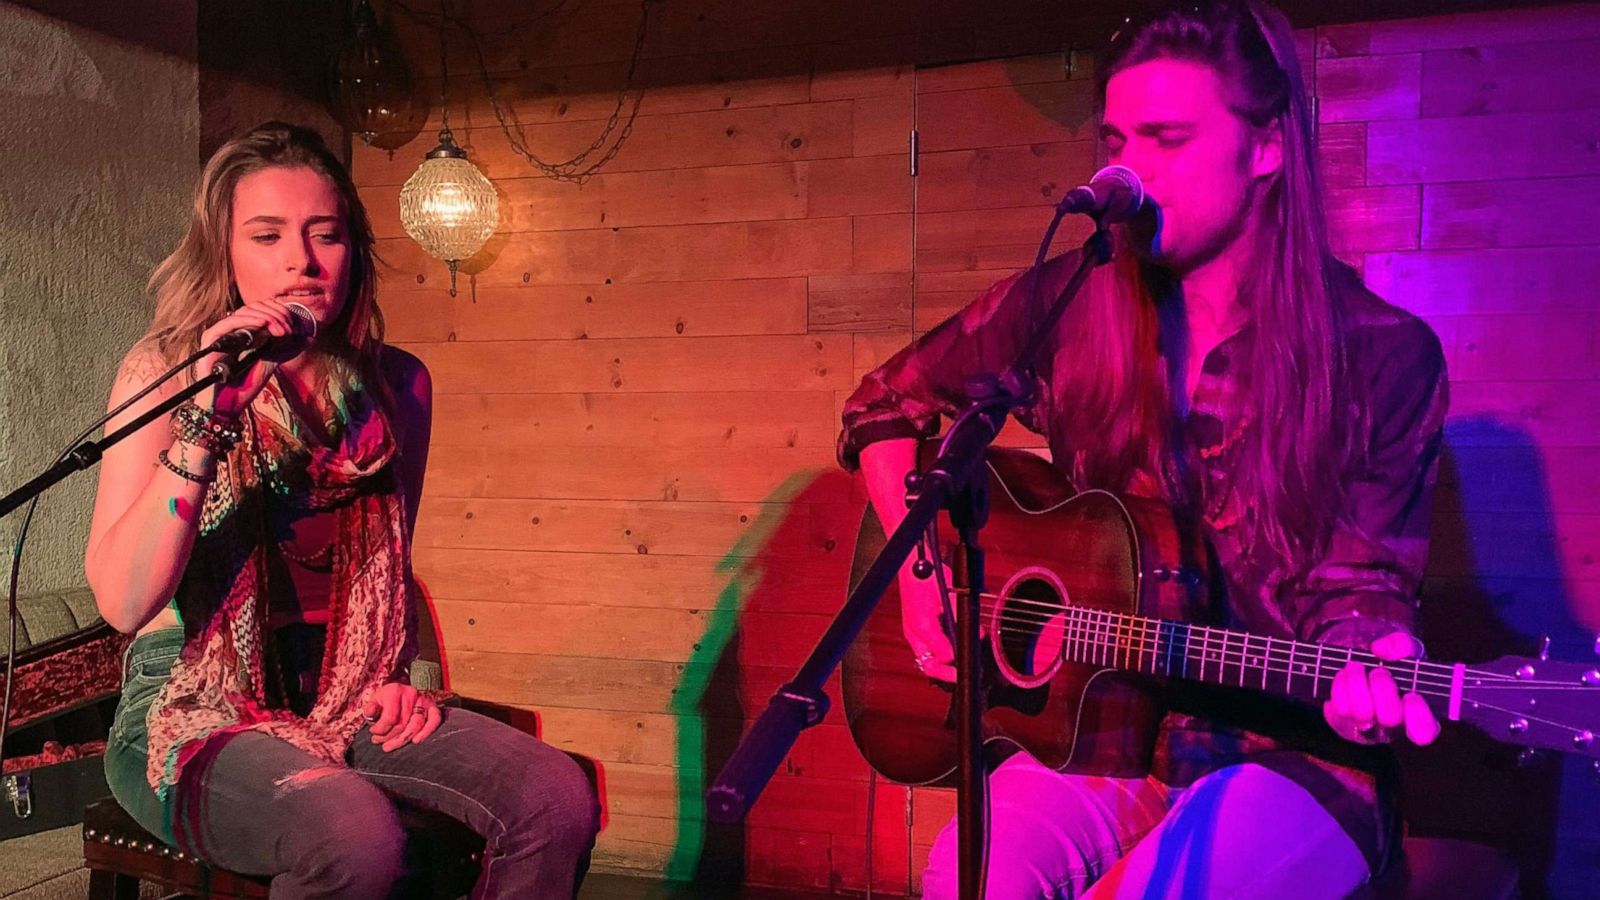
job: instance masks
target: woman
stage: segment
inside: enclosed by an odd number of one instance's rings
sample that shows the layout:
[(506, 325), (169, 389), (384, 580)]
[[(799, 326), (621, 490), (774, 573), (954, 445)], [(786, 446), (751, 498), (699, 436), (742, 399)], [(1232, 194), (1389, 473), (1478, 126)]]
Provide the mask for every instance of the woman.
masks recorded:
[[(234, 330), (268, 331), (278, 348), (109, 450), (103, 461), (86, 559), (87, 576), (105, 621), (137, 637), (128, 650), (123, 696), (109, 741), (106, 764), (112, 794), (143, 827), (206, 861), (235, 871), (271, 876), (273, 897), (383, 897), (399, 873), (404, 836), (395, 814), (397, 801), (437, 810), (461, 820), (487, 839), (477, 897), (572, 896), (598, 829), (596, 798), (578, 767), (567, 756), (510, 727), (460, 709), (442, 709), (406, 682), (416, 631), (409, 547), (421, 493), (431, 425), (431, 383), (418, 359), (383, 343), (369, 221), (347, 171), (313, 131), (270, 122), (220, 148), (203, 170), (187, 232), (150, 280), (157, 306), (150, 329), (125, 357), (109, 399), (116, 407), (168, 367)], [(117, 427), (179, 389), (170, 384), (110, 422)], [(306, 310), (318, 324), (314, 340), (295, 342), (294, 318)], [(212, 353), (193, 369), (206, 373), (218, 357)]]
[[(1053, 460), (1077, 485), (1159, 497), (1202, 526), (1222, 575), (1212, 589), (1219, 623), (1259, 634), (1368, 649), (1394, 660), (1419, 651), (1410, 630), (1426, 547), (1430, 494), (1446, 405), (1446, 379), (1439, 341), (1424, 323), (1373, 296), (1328, 250), (1310, 121), (1289, 25), (1279, 13), (1247, 0), (1184, 5), (1128, 32), (1101, 69), (1106, 156), (1141, 174), (1152, 206), (1116, 236), (1117, 250), (1055, 329), (1038, 368), (1038, 401), (1019, 418), (1047, 438)], [(1262, 699), (1174, 685), (1148, 778), (1116, 778), (1053, 771), (1020, 753), (992, 774), (988, 890), (992, 900), (1071, 896), (1344, 897), (1385, 864), (1395, 843), (1387, 753), (1373, 746), (1403, 735), (1418, 744), (1434, 740), (1439, 725), (1419, 697), (1400, 695), (1386, 670), (1355, 665), (1341, 672), (1321, 716)], [(914, 441), (960, 407), (966, 376), (1008, 366), (1077, 263), (1069, 254), (996, 285), (867, 377), (845, 407), (840, 460), (862, 467), (875, 511), (891, 529), (906, 515), (900, 487), (914, 460)], [(899, 578), (908, 651), (929, 677), (953, 680), (952, 653), (934, 586), (906, 569)], [(956, 829), (947, 826), (933, 849), (924, 883), (929, 899), (955, 896)]]

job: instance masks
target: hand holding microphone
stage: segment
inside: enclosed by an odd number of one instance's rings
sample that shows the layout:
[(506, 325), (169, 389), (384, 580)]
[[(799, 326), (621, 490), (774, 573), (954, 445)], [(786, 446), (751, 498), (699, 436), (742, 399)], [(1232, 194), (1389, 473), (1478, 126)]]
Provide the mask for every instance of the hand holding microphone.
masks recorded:
[(242, 307), (210, 326), (201, 336), (201, 346), (214, 351), (199, 361), (199, 371), (210, 373), (220, 368), (230, 375), (214, 388), (213, 410), (222, 416), (237, 417), (247, 408), (279, 365), (310, 347), (317, 333), (317, 320), (307, 307), (299, 303), (265, 299)]

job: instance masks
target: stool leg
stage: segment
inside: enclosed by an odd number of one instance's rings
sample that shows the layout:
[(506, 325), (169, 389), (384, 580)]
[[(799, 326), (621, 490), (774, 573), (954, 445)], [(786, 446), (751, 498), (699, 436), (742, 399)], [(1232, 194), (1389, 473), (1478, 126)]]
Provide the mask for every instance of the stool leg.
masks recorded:
[(139, 879), (128, 875), (95, 869), (90, 871), (89, 900), (139, 900)]

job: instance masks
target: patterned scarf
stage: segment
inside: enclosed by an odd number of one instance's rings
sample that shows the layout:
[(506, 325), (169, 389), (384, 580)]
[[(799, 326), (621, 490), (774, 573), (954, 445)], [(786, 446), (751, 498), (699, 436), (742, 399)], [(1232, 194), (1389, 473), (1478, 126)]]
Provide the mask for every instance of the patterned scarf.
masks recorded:
[[(244, 439), (221, 463), (202, 510), (200, 530), (177, 596), (186, 635), (183, 651), (148, 716), (148, 781), (164, 801), (187, 763), (211, 736), (250, 730), (275, 736), (331, 764), (340, 765), (354, 735), (364, 724), (362, 707), (378, 687), (397, 678), (415, 651), (415, 616), (407, 592), (408, 547), (402, 498), (390, 463), (396, 452), (388, 421), (372, 394), (356, 383), (333, 394), (329, 447), (301, 439), (299, 421), (274, 381), (258, 397), (244, 418)], [(271, 507), (283, 505), (312, 510), (336, 509), (337, 526), (333, 546), (333, 597), (316, 703), (307, 716), (267, 706), (263, 624), (267, 617)]]

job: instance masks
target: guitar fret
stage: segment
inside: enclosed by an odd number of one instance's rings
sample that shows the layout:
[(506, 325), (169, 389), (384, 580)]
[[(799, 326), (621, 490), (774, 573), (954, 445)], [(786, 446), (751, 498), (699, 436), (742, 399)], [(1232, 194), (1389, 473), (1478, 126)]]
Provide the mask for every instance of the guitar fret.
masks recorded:
[(1110, 624), (1111, 644), (1111, 661), (1114, 667), (1126, 670), (1126, 658), (1124, 654), (1119, 665), (1119, 653), (1125, 653), (1125, 645), (1122, 634), (1122, 625), (1116, 616), (1107, 616)]
[(1156, 671), (1156, 656), (1151, 634), (1151, 625), (1150, 620), (1141, 618), (1139, 622), (1141, 656), (1148, 656), (1149, 672), (1153, 675)]
[(1079, 639), (1078, 662), (1090, 665), (1093, 645), (1092, 636), (1092, 610), (1080, 610), (1079, 625)]
[(1155, 656), (1151, 642), (1150, 621), (1142, 618), (1138, 620), (1140, 637), (1139, 642), (1141, 659), (1148, 657), (1149, 672), (1155, 674)]
[(1288, 657), (1287, 670), (1285, 680), (1285, 694), (1293, 697), (1292, 687), (1292, 683), (1296, 662), (1295, 655), (1298, 642), (1290, 640)]
[(1103, 614), (1105, 625), (1106, 642), (1105, 647), (1105, 656), (1106, 664), (1114, 667), (1116, 663), (1118, 646), (1118, 638), (1116, 628), (1116, 621), (1113, 615), (1108, 612)]
[(1095, 645), (1093, 651), (1093, 660), (1098, 665), (1103, 665), (1105, 661), (1104, 654), (1105, 647), (1104, 624), (1101, 612), (1096, 611), (1094, 615), (1095, 625)]
[(1086, 645), (1085, 649), (1086, 661), (1092, 664), (1098, 664), (1099, 639), (1098, 634), (1098, 611), (1090, 611), (1086, 624)]
[(1081, 663), (1085, 661), (1084, 656), (1086, 648), (1086, 630), (1082, 610), (1075, 610), (1074, 623), (1075, 634), (1074, 641), (1074, 660)]
[(1066, 611), (1063, 641), (1063, 656), (1066, 661), (1075, 661), (1075, 649), (1077, 614), (1077, 609), (1068, 607)]
[(1116, 619), (1111, 613), (1105, 613), (1106, 629), (1106, 660), (1108, 665), (1115, 666), (1117, 661), (1117, 655), (1119, 644)]
[(1133, 651), (1131, 626), (1124, 617), (1118, 615), (1118, 639), (1119, 647), (1122, 652), (1123, 670), (1134, 669), (1132, 651)]
[(1109, 655), (1111, 646), (1107, 620), (1103, 611), (1098, 611), (1096, 615), (1097, 627), (1097, 664), (1106, 665), (1109, 661)]
[(1272, 648), (1271, 637), (1265, 638), (1265, 654), (1262, 661), (1261, 688), (1264, 692), (1268, 687), (1268, 675), (1270, 671), (1270, 661), (1272, 653)]
[(1110, 656), (1113, 661), (1117, 661), (1117, 653), (1122, 653), (1122, 666), (1117, 666), (1124, 671), (1128, 671), (1128, 627), (1123, 622), (1121, 617), (1114, 617), (1110, 626), (1114, 650)]
[(1089, 650), (1091, 662), (1098, 665), (1102, 662), (1100, 654), (1103, 647), (1103, 641), (1099, 611), (1094, 611), (1091, 616), (1092, 640)]
[(1320, 680), (1322, 676), (1324, 645), (1318, 643), (1317, 648), (1317, 656), (1313, 678), (1313, 689), (1312, 694), (1314, 698), (1321, 696)]
[(1086, 655), (1088, 646), (1087, 637), (1087, 621), (1085, 611), (1080, 609), (1076, 611), (1076, 640), (1075, 661), (1079, 663), (1087, 662)]
[(1160, 666), (1162, 634), (1162, 625), (1157, 619), (1148, 626), (1151, 630), (1151, 643), (1150, 647), (1151, 673), (1156, 674)]

